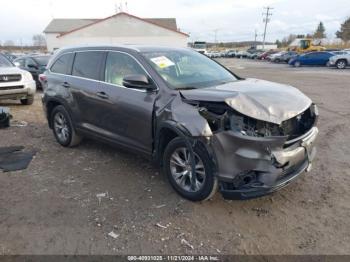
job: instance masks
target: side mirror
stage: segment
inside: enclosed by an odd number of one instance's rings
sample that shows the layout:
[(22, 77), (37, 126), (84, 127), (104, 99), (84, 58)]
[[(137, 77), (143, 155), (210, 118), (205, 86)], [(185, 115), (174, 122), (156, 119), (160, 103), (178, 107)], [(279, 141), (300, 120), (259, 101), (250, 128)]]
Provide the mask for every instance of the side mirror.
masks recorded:
[(20, 63), (18, 62), (14, 62), (14, 64), (16, 67), (20, 67)]
[(150, 82), (147, 76), (140, 74), (136, 74), (132, 75), (128, 75), (124, 77), (122, 82), (123, 86), (127, 87), (128, 88), (138, 89), (150, 91), (155, 90), (155, 88), (153, 84), (151, 83)]

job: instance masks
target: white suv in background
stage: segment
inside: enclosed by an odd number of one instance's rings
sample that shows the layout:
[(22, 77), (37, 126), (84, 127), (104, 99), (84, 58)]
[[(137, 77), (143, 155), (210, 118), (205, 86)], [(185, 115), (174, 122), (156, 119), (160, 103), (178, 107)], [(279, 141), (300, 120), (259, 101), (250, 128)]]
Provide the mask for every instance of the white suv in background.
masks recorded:
[(9, 99), (20, 100), (22, 104), (27, 105), (33, 104), (34, 100), (34, 96), (36, 91), (36, 85), (30, 73), (24, 70), (18, 68), (13, 65), (4, 55), (0, 54), (0, 100)]

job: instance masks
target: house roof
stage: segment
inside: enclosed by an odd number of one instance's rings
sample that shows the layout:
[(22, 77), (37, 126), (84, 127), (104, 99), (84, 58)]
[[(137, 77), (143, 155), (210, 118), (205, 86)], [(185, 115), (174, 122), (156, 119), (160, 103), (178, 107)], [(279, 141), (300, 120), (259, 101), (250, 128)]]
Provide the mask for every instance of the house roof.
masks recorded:
[(145, 22), (150, 23), (169, 30), (188, 36), (186, 33), (180, 32), (177, 28), (176, 18), (141, 18), (122, 12), (123, 13), (118, 13), (112, 16), (102, 19), (53, 19), (49, 24), (44, 30), (44, 33), (59, 33), (59, 37), (84, 28), (95, 24), (109, 19), (122, 14), (141, 20)]
[(64, 33), (80, 27), (83, 26), (90, 24), (99, 20), (101, 19), (53, 19), (47, 26), (44, 30), (44, 33)]

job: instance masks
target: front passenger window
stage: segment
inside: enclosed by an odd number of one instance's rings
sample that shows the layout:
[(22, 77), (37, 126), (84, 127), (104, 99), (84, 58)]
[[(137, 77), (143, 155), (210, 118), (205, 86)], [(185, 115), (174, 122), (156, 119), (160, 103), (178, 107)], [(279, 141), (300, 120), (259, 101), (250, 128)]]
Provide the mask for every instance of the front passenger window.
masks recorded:
[(134, 59), (128, 55), (122, 53), (116, 52), (109, 52), (107, 57), (105, 73), (105, 82), (106, 82), (122, 86), (122, 81), (124, 77), (128, 75), (139, 74), (144, 74), (145, 76), (145, 73), (141, 66)]

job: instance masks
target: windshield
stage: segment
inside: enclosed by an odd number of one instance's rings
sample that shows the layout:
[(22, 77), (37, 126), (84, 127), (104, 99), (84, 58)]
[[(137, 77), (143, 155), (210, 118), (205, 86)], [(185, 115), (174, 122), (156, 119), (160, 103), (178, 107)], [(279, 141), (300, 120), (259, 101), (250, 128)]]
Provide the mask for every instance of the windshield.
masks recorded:
[(48, 63), (50, 56), (37, 56), (32, 58), (41, 66), (46, 66)]
[(149, 61), (151, 65), (168, 84), (170, 88), (176, 89), (193, 88), (201, 88), (213, 86), (238, 80), (233, 74), (209, 58), (196, 52), (189, 50), (164, 50), (166, 51), (142, 52), (143, 56)]
[(0, 53), (0, 67), (12, 67), (13, 65), (9, 60), (2, 55)]

